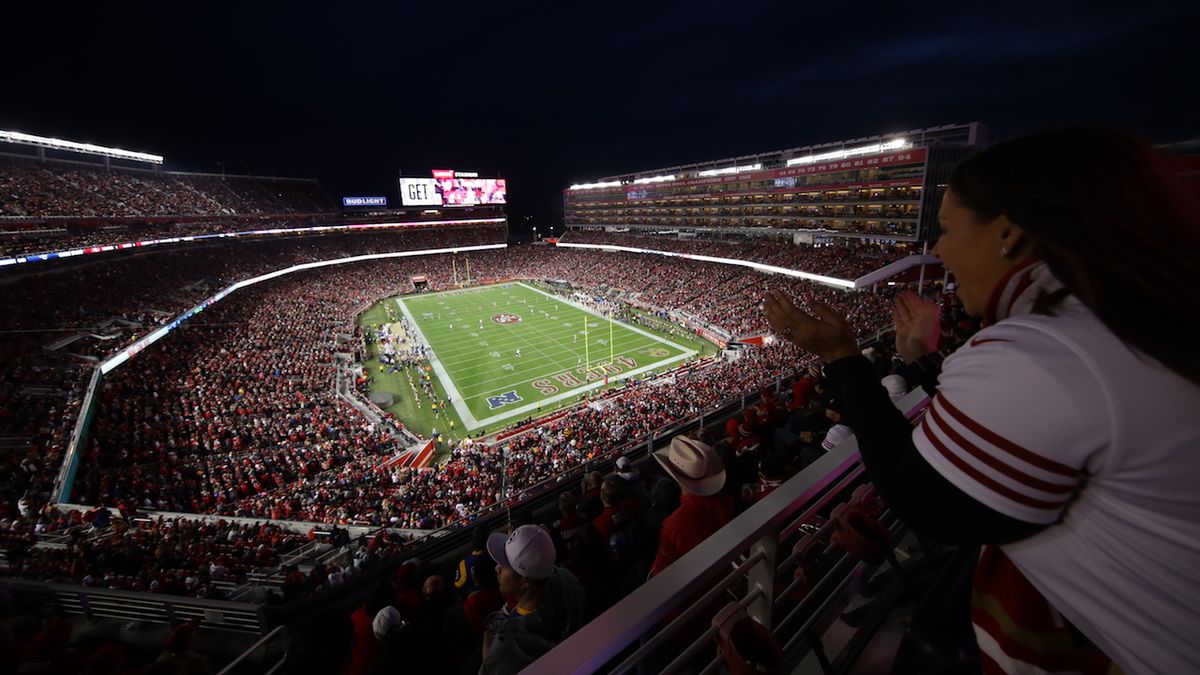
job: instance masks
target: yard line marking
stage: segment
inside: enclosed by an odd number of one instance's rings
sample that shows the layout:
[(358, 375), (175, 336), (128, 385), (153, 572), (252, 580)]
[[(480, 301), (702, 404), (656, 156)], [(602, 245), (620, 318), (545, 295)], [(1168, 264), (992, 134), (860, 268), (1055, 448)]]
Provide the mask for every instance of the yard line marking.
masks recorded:
[[(434, 296), (440, 305), (452, 293), (460, 306), (473, 312), (488, 313), (500, 307), (490, 307), (486, 297), (503, 288), (502, 295), (509, 296), (507, 289), (522, 288), (550, 299), (549, 305), (524, 298), (515, 301), (524, 312), (550, 315), (543, 307), (556, 311), (573, 309), (584, 314), (582, 320), (589, 323), (593, 320), (612, 322), (631, 333), (648, 338), (651, 342), (622, 340), (620, 356), (635, 354), (654, 344), (660, 344), (674, 348), (679, 354), (608, 378), (609, 382), (615, 382), (668, 366), (696, 355), (697, 351), (618, 320), (607, 317), (588, 307), (519, 282), (468, 289), (456, 289), (397, 299), (397, 303), (414, 328), (416, 335), (429, 348), (430, 364), (448, 395), (452, 397), (452, 404), (467, 429), (473, 430), (498, 421), (518, 416), (604, 386), (603, 378), (515, 408), (505, 408), (495, 415), (480, 419), (471, 412), (467, 403), (539, 379), (546, 379), (563, 371), (564, 366), (558, 361), (580, 356), (572, 347), (583, 351), (583, 345), (564, 341), (573, 332), (550, 329), (541, 325), (527, 324), (524, 331), (503, 337), (502, 331), (484, 331), (494, 350), (503, 355), (502, 349), (517, 345), (541, 355), (532, 359), (522, 359), (522, 366), (539, 365), (544, 361), (555, 366), (555, 370), (480, 393), (471, 392), (464, 396), (443, 360), (448, 358), (454, 361), (454, 370), (463, 373), (495, 359), (490, 356), (460, 361), (456, 355), (480, 350), (474, 346), (457, 349), (444, 344), (439, 354), (420, 328), (409, 306), (410, 301), (419, 309), (427, 297)], [(462, 339), (454, 340), (453, 332), (428, 326), (442, 343), (448, 338), (455, 343), (461, 343)], [(545, 342), (553, 343), (562, 353), (550, 356), (543, 348)], [(565, 368), (573, 374), (577, 366), (568, 364)], [(532, 371), (522, 368), (524, 377)], [(599, 344), (599, 338), (587, 342)]]
[[(557, 301), (565, 303), (601, 319), (607, 319), (593, 310), (570, 299), (560, 298), (551, 294), (518, 281), (516, 285), (524, 287), (532, 291), (543, 295)], [(611, 319), (611, 321), (632, 331), (659, 342), (670, 345), (678, 349), (695, 353), (695, 351), (666, 339), (652, 334), (646, 331), (616, 319)]]
[(484, 426), (471, 413), (467, 407), (453, 381), (446, 372), (431, 344), (425, 338), (419, 326), (402, 298), (397, 298), (397, 302), (402, 312), (411, 324), (415, 333), (428, 349), (430, 365), (441, 380), (448, 395), (452, 397), (452, 404), (466, 428), (472, 430)]
[[(540, 374), (534, 377), (517, 381), (477, 394), (473, 393), (467, 396), (467, 400), (474, 400), (487, 397), (488, 395), (498, 393), (506, 389), (511, 389), (517, 385), (532, 382), (538, 379), (552, 379), (554, 375), (564, 372), (562, 368), (549, 371), (544, 371)], [(637, 348), (616, 353), (617, 356), (627, 356), (641, 352), (641, 346)], [(565, 369), (568, 372), (574, 375), (578, 375), (578, 368), (582, 368), (582, 366), (573, 366)], [(555, 384), (557, 389), (562, 385)], [(659, 358), (655, 363), (657, 363), (663, 359)], [(593, 367), (593, 372), (598, 367)], [(586, 377), (586, 371), (583, 376)]]

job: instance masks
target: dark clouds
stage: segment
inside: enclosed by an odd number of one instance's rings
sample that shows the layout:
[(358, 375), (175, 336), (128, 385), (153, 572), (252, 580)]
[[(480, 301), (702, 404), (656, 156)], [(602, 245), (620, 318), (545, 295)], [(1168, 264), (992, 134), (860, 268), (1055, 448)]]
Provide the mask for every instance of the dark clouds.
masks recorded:
[(920, 3), (789, 2), (485, 3), (244, 3), (236, 5), (157, 3), (92, 3), (74, 10), (51, 2), (6, 9), (6, 39), (0, 46), (6, 69), (0, 126), (161, 152), (180, 168), (267, 171), (317, 175), (333, 193), (395, 193), (395, 172), (453, 166), (508, 175), (515, 209), (552, 220), (563, 186), (609, 174), (949, 122), (985, 120), (999, 136), (1049, 124), (1082, 121), (1121, 125), (1162, 141), (1198, 134), (1195, 35), (1200, 23), (1194, 3)]

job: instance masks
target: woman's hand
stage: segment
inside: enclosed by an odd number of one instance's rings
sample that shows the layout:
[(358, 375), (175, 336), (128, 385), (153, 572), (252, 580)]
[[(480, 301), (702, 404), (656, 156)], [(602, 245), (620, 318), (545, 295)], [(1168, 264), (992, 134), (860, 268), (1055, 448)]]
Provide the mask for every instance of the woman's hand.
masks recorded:
[(896, 328), (896, 351), (907, 364), (939, 349), (941, 308), (933, 302), (924, 300), (912, 292), (903, 292), (895, 298), (894, 317)]
[(829, 306), (809, 296), (805, 298), (805, 303), (815, 316), (798, 309), (787, 296), (776, 290), (769, 290), (764, 299), (764, 308), (771, 327), (795, 344), (829, 362), (848, 356), (860, 354), (853, 331), (847, 321)]

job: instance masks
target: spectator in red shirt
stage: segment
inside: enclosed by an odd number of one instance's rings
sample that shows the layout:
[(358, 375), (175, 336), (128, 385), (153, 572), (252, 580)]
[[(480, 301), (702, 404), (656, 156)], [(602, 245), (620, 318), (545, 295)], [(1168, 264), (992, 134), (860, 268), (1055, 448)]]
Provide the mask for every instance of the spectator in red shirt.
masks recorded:
[(372, 595), (357, 609), (350, 616), (355, 636), (349, 675), (366, 675), (371, 665), (381, 653), (381, 644), (375, 637), (373, 626), (374, 617), (391, 602), (391, 591), (386, 584), (381, 584)]
[(658, 551), (650, 572), (651, 577), (657, 574), (733, 519), (733, 506), (729, 497), (718, 494), (724, 485), (726, 476), (724, 464), (717, 453), (708, 445), (684, 436), (674, 438), (669, 449), (655, 452), (653, 456), (667, 474), (679, 484), (682, 490), (680, 506), (664, 520), (660, 531)]
[(633, 516), (634, 506), (631, 500), (624, 497), (620, 486), (614, 477), (603, 478), (600, 494), (604, 509), (592, 522), (600, 537), (601, 542), (611, 547), (613, 538), (624, 530)]
[(552, 523), (551, 530), (559, 550), (559, 558), (564, 561), (564, 565), (576, 572), (573, 566), (581, 554), (581, 545), (582, 528), (588, 523), (578, 511), (578, 499), (574, 493), (569, 491), (565, 491), (559, 494), (558, 503), (560, 517)]

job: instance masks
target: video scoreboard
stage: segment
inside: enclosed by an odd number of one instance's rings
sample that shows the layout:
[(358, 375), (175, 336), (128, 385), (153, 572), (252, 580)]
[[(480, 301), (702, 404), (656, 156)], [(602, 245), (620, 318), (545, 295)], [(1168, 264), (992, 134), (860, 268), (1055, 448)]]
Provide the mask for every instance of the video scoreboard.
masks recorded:
[(418, 177), (404, 177), (400, 179), (400, 190), (403, 206), (464, 207), (506, 204), (506, 178), (479, 178), (477, 172), (466, 172), (449, 169), (434, 169), (430, 178)]

